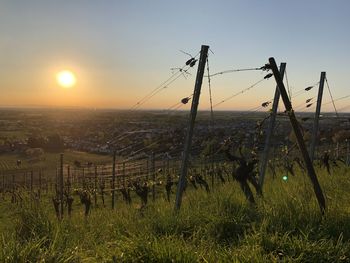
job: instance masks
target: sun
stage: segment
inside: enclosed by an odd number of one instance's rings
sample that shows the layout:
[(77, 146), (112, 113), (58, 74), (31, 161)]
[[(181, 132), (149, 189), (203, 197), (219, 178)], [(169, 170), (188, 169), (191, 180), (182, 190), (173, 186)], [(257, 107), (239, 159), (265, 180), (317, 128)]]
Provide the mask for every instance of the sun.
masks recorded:
[(61, 70), (63, 71), (58, 72), (56, 76), (57, 81), (60, 86), (65, 88), (69, 88), (73, 87), (76, 83), (76, 79), (75, 74), (68, 70)]

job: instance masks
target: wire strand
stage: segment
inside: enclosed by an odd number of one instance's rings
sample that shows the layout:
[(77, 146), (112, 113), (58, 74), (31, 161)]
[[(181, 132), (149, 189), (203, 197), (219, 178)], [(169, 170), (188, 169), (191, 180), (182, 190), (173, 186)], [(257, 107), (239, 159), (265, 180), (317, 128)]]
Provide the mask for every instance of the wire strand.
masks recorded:
[[(210, 77), (214, 77), (215, 76), (224, 74), (237, 72), (252, 71), (262, 70), (262, 68), (260, 67), (255, 67), (257, 68), (253, 68), (237, 69), (227, 70), (215, 73), (211, 75), (210, 76)], [(204, 76), (207, 77), (209, 76)]]
[(210, 122), (212, 127), (213, 125), (214, 119), (213, 108), (212, 99), (211, 82), (210, 72), (209, 65), (209, 61), (208, 57), (210, 56), (207, 56), (207, 67), (208, 77), (207, 75), (208, 81), (209, 94), (210, 106), (210, 110), (211, 122)]
[(334, 100), (329, 86), (327, 77), (325, 78), (328, 90), (331, 98), (332, 102), (335, 112), (337, 119), (339, 116), (334, 102)]
[(263, 81), (266, 79), (264, 78), (256, 82), (247, 88), (244, 89), (234, 94), (219, 102), (213, 105), (213, 109), (214, 108), (231, 99), (239, 95), (244, 93), (249, 90), (255, 87)]
[(289, 99), (290, 100), (291, 100), (291, 96), (292, 96), (291, 90), (289, 84), (287, 72), (286, 68), (285, 71), (285, 76), (286, 80), (287, 88)]
[[(183, 72), (187, 72), (191, 67), (190, 65), (184, 65), (183, 67), (179, 68), (179, 70), (172, 74), (168, 79), (164, 81), (155, 88), (136, 103), (129, 109), (131, 110), (135, 110), (137, 109), (150, 99), (161, 91), (165, 89), (172, 83), (180, 77), (183, 76)], [(196, 58), (200, 53), (199, 51), (193, 59), (194, 58)]]

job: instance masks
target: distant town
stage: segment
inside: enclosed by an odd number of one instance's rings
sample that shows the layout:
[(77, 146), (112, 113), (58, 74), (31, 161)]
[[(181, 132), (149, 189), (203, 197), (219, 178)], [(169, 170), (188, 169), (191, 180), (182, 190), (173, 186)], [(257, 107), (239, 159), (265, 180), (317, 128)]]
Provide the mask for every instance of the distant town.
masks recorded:
[[(140, 111), (129, 112), (125, 111), (101, 110), (57, 110), (35, 109), (2, 109), (0, 124), (0, 154), (7, 154), (14, 153), (29, 156), (38, 156), (45, 152), (56, 152), (67, 149), (98, 154), (110, 154), (115, 150), (119, 156), (126, 158), (131, 156), (136, 157), (147, 155), (152, 152), (159, 153), (166, 153), (170, 156), (180, 154), (182, 149), (188, 120), (188, 112)], [(261, 125), (262, 138), (267, 124), (268, 112), (227, 112), (221, 111), (213, 114), (215, 119), (211, 120), (209, 112), (200, 112), (197, 119), (193, 141), (193, 154), (198, 155), (205, 152), (209, 144), (218, 144), (229, 136), (247, 146), (253, 142), (256, 135), (257, 125)], [(348, 130), (350, 126), (349, 115), (344, 113), (338, 119), (332, 114), (325, 114), (321, 116), (319, 136), (322, 144), (336, 140), (335, 134)], [(287, 145), (292, 136), (289, 122), (287, 116), (283, 112), (278, 114), (273, 143), (276, 146)], [(304, 132), (306, 140), (313, 126), (313, 115), (309, 113), (298, 114), (299, 120)], [(263, 138), (258, 143), (260, 149), (263, 144)], [(336, 119), (338, 125), (333, 125)]]

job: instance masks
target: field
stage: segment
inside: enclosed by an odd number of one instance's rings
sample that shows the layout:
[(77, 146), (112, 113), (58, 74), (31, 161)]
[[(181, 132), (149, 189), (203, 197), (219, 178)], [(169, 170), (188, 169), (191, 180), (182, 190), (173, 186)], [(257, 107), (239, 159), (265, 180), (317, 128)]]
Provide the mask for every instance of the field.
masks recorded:
[[(211, 132), (209, 128), (209, 116), (207, 112), (199, 114), (193, 140), (189, 175), (200, 173), (210, 186), (210, 193), (189, 183), (179, 213), (174, 212), (176, 184), (180, 166), (186, 125), (186, 113), (167, 115), (161, 112), (142, 112), (129, 116), (126, 112), (102, 111), (63, 111), (34, 114), (4, 111), (0, 164), (1, 181), (0, 204), (0, 262), (350, 262), (350, 169), (345, 164), (349, 157), (348, 142), (340, 139), (338, 144), (333, 139), (339, 128), (331, 117), (321, 122), (322, 138), (318, 146), (318, 158), (315, 162), (316, 171), (325, 195), (327, 206), (326, 214), (322, 216), (309, 179), (298, 163), (300, 155), (290, 134), (290, 126), (284, 115), (279, 117), (272, 141), (269, 169), (266, 178), (263, 197), (255, 197), (256, 205), (248, 203), (238, 183), (231, 176), (232, 164), (228, 162), (222, 150), (224, 140), (232, 137), (232, 149), (236, 154), (241, 149), (248, 159), (252, 158), (252, 149), (262, 152), (264, 139), (256, 125), (265, 117), (265, 113), (220, 112), (216, 114), (216, 124)], [(67, 194), (62, 200), (74, 199), (70, 218), (65, 205), (63, 220), (57, 220), (53, 200), (60, 200), (60, 191)], [(84, 216), (84, 206), (78, 196), (85, 191), (90, 194), (92, 207), (88, 216)], [(326, 150), (330, 152), (331, 175), (318, 165)], [(64, 148), (63, 189), (59, 188), (60, 147)], [(143, 206), (136, 185), (147, 185), (148, 203)], [(169, 179), (173, 182), (171, 200), (167, 202), (166, 187)], [(130, 191), (132, 202), (128, 205), (123, 199), (122, 190)], [(112, 172), (112, 153), (115, 149), (117, 153), (116, 172)], [(224, 172), (226, 183), (219, 182), (219, 171)], [(112, 191), (116, 194), (115, 208), (111, 209)], [(310, 129), (313, 122), (303, 122), (303, 126)], [(27, 153), (38, 149), (42, 152), (32, 155)], [(290, 169), (294, 170), (295, 176), (291, 175)]]
[(109, 208), (93, 207), (90, 215), (84, 219), (82, 206), (75, 200), (74, 212), (71, 218), (66, 217), (60, 222), (55, 218), (52, 203), (43, 199), (39, 205), (29, 201), (17, 206), (6, 201), (0, 204), (1, 239), (0, 262), (7, 262), (350, 262), (350, 171), (348, 167), (335, 168), (331, 177), (323, 170), (317, 170), (327, 201), (327, 211), (322, 217), (307, 176), (300, 171), (294, 177), (290, 176), (287, 181), (282, 180), (282, 172), (274, 179), (267, 175), (264, 197), (258, 200), (255, 206), (247, 203), (237, 183), (232, 181), (218, 186), (208, 194), (203, 190), (190, 188), (186, 191), (180, 213), (174, 213), (174, 194), (170, 203), (163, 198), (159, 198), (140, 211), (138, 198), (129, 206), (118, 197), (114, 212)]
[[(37, 170), (42, 168), (49, 169), (55, 169), (59, 166), (60, 158), (60, 153), (44, 153), (39, 159), (33, 160), (33, 158), (27, 157), (22, 154), (7, 154), (0, 154), (0, 172), (12, 171), (21, 170), (31, 170), (29, 169)], [(64, 160), (65, 164), (69, 165), (73, 165), (75, 160), (79, 161), (82, 163), (92, 162), (96, 164), (110, 163), (112, 158), (111, 156), (105, 155), (100, 155), (91, 153), (69, 150), (67, 150), (63, 152), (64, 154)], [(17, 160), (21, 160), (21, 164), (19, 167), (17, 164)]]

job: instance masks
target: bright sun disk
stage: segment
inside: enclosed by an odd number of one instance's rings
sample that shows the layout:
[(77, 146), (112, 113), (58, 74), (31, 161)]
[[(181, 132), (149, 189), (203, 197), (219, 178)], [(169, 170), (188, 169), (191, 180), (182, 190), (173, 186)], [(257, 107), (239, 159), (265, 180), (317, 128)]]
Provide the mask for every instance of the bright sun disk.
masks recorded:
[(60, 86), (65, 88), (69, 88), (74, 86), (76, 82), (76, 78), (74, 74), (70, 71), (66, 70), (62, 71), (60, 71), (56, 76), (57, 81)]

